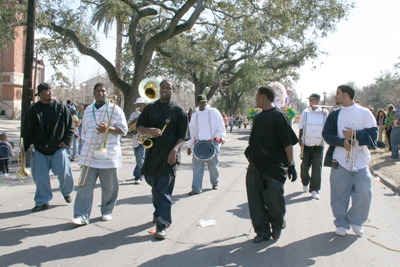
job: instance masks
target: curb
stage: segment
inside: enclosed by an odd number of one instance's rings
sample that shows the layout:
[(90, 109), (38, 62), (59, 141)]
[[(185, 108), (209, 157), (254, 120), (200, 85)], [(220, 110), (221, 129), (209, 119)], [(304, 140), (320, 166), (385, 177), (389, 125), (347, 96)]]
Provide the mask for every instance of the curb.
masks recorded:
[(371, 174), (380, 179), (383, 184), (388, 187), (394, 192), (400, 195), (400, 188), (394, 185), (391, 181), (391, 180), (381, 175), (379, 172), (375, 171), (370, 168), (369, 167)]

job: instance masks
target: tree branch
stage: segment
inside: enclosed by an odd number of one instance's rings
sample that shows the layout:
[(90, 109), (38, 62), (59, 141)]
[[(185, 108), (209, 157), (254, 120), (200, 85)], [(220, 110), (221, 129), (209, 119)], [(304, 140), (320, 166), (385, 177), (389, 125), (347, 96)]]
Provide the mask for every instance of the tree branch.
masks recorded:
[(75, 32), (57, 25), (55, 23), (51, 22), (49, 27), (56, 32), (63, 36), (70, 38), (74, 43), (78, 50), (83, 54), (91, 57), (104, 67), (108, 74), (110, 81), (118, 87), (122, 91), (127, 94), (131, 86), (118, 77), (115, 67), (105, 58), (99, 53), (93, 49), (85, 46)]

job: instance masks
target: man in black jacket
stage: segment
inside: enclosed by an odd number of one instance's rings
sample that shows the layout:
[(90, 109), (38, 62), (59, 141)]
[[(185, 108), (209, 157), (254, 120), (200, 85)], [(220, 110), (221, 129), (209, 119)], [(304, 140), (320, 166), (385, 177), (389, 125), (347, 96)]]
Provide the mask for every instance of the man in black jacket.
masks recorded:
[(29, 110), (24, 121), (22, 133), (25, 151), (32, 157), (30, 162), (33, 178), (36, 184), (35, 207), (31, 210), (34, 212), (41, 211), (48, 208), (49, 202), (52, 198), (52, 193), (49, 174), (50, 170), (57, 176), (60, 183), (60, 190), (63, 195), (66, 202), (70, 204), (71, 200), (70, 195), (74, 188), (74, 183), (71, 171), (71, 167), (66, 148), (71, 143), (74, 133), (74, 126), (70, 112), (66, 106), (59, 102), (53, 100), (53, 94), (50, 85), (46, 83), (38, 84), (38, 92), (36, 95), (40, 95), (40, 101), (34, 104)]

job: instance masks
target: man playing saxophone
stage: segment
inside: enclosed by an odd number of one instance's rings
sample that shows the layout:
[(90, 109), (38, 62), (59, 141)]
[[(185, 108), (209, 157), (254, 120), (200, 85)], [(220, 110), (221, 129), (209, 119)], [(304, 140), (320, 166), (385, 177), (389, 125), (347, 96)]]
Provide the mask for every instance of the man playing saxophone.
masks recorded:
[[(30, 164), (34, 181), (36, 185), (35, 202), (35, 206), (31, 212), (36, 212), (44, 210), (48, 208), (49, 202), (53, 197), (50, 181), (50, 170), (57, 176), (60, 183), (60, 190), (63, 195), (66, 202), (70, 204), (71, 200), (70, 195), (74, 188), (74, 183), (71, 171), (70, 161), (66, 149), (71, 142), (74, 134), (74, 127), (70, 111), (67, 107), (60, 102), (54, 100), (51, 86), (46, 83), (38, 84), (38, 92), (36, 95), (40, 95), (40, 101), (34, 104), (29, 110), (25, 118), (22, 131), (22, 135), (24, 142), (24, 150), (30, 153), (31, 159)], [(34, 151), (29, 150), (31, 143), (34, 147)]]
[(131, 132), (133, 132), (132, 145), (135, 157), (136, 163), (136, 165), (134, 171), (133, 170), (134, 182), (136, 184), (140, 184), (142, 181), (143, 175), (141, 174), (141, 170), (144, 163), (145, 151), (143, 146), (140, 142), (139, 144), (137, 129), (136, 131), (136, 124), (139, 117), (143, 109), (146, 105), (146, 102), (141, 98), (137, 98), (135, 103), (133, 103), (137, 105), (137, 108), (131, 115), (128, 122), (129, 130)]
[[(99, 83), (94, 86), (94, 95), (96, 102), (87, 107), (82, 120), (82, 133), (81, 137), (84, 141), (79, 162), (82, 166), (82, 170), (74, 206), (74, 217), (71, 221), (72, 224), (79, 225), (85, 225), (89, 223), (89, 217), (92, 209), (93, 193), (94, 187), (97, 179), (99, 176), (102, 192), (102, 201), (101, 206), (102, 220), (107, 221), (112, 219), (112, 213), (117, 199), (119, 186), (117, 168), (121, 167), (122, 163), (122, 156), (120, 144), (120, 135), (125, 135), (128, 129), (124, 113), (121, 108), (107, 99), (108, 93), (106, 87), (103, 83)], [(105, 145), (106, 150), (105, 154), (99, 149), (100, 143)]]

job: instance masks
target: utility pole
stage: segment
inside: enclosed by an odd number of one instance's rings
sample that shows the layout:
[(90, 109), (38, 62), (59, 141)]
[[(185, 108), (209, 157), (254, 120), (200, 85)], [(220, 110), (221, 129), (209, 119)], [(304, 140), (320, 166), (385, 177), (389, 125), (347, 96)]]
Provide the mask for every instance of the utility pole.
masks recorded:
[(21, 116), (21, 135), (23, 130), (23, 125), (25, 117), (31, 105), (32, 97), (33, 99), (32, 92), (32, 71), (33, 67), (34, 47), (34, 41), (36, 13), (36, 0), (28, 0), (27, 20), (26, 35), (26, 43), (24, 69), (23, 89), (22, 93)]

